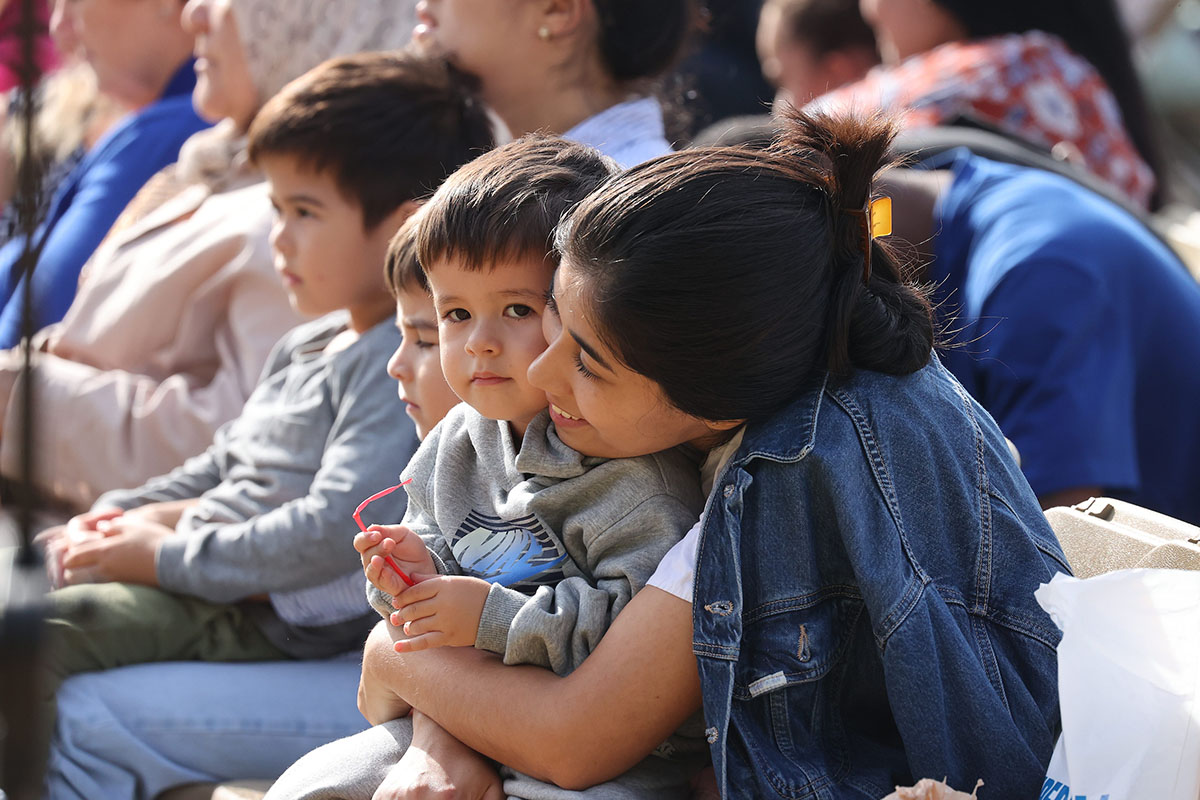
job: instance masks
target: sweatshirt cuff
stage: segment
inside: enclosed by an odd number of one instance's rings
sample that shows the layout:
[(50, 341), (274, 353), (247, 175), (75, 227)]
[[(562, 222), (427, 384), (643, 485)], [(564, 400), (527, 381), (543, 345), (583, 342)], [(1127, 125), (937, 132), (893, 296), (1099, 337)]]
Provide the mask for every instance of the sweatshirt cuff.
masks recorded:
[(475, 648), (493, 652), (499, 655), (505, 655), (509, 631), (516, 616), (531, 598), (523, 593), (493, 583), (490, 588), (481, 616), (475, 643)]
[(393, 596), (380, 589), (369, 581), (366, 581), (366, 595), (369, 603), (379, 614), (383, 619), (390, 622), (390, 615), (395, 609), (392, 604)]
[(159, 587), (165, 590), (179, 592), (187, 592), (186, 583), (186, 572), (184, 565), (189, 537), (181, 535), (162, 537), (157, 547), (155, 558), (155, 571)]
[(439, 575), (462, 575), (463, 573), (460, 567), (455, 563), (444, 560), (440, 555), (431, 548), (427, 548), (434, 564), (435, 570)]

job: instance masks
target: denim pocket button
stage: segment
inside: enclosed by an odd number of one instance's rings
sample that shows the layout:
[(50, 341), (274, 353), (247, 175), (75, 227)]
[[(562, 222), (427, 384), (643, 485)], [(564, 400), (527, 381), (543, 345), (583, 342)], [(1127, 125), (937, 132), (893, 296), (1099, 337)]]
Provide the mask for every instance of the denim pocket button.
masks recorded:
[(709, 744), (715, 744), (719, 737), (718, 729), (715, 727), (708, 727), (705, 731), (706, 739)]
[(723, 494), (726, 499), (730, 498), (734, 495), (735, 488), (734, 484), (728, 484), (724, 487)]

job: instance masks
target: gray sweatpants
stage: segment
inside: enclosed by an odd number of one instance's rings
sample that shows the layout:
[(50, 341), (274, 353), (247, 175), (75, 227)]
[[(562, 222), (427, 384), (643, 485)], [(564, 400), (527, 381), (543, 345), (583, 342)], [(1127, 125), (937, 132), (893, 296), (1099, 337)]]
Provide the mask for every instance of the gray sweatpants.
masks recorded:
[[(374, 727), (359, 734), (335, 741), (311, 752), (292, 765), (273, 785), (263, 800), (370, 800), (391, 767), (399, 761), (411, 742), (412, 727), (410, 718), (403, 718)], [(568, 791), (504, 767), (500, 768), (504, 791), (509, 800), (658, 800), (686, 800), (690, 795), (689, 782), (698, 765), (672, 762), (651, 756), (618, 778), (581, 792)]]

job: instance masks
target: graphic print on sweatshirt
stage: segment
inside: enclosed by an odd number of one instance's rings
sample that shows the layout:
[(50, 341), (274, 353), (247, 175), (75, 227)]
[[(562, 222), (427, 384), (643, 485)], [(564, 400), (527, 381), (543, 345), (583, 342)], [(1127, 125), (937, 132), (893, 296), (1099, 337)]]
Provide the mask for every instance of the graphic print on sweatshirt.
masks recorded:
[(451, 551), (464, 573), (517, 590), (534, 590), (537, 586), (557, 583), (565, 577), (560, 567), (568, 556), (561, 544), (542, 525), (534, 514), (510, 521), (472, 511), (458, 528), (451, 543)]

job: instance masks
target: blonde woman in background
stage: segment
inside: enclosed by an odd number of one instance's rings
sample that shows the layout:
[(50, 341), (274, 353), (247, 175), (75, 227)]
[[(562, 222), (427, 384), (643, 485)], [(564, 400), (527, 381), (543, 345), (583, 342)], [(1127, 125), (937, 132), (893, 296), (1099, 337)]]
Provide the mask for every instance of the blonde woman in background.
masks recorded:
[[(124, 114), (118, 120), (93, 118), (86, 107), (75, 111), (80, 144), (87, 150), (49, 195), (45, 215), (29, 242), (38, 254), (32, 280), (34, 330), (60, 320), (74, 298), (80, 271), (129, 200), (155, 172), (176, 160), (182, 142), (208, 124), (197, 115), (189, 99), (195, 83), (191, 54), (193, 40), (181, 23), (182, 0), (57, 0), (50, 26), (66, 52), (75, 52), (92, 68), (98, 95), (110, 99), (112, 109)], [(25, 279), (20, 273), (20, 261), (26, 249), (25, 237), (19, 235), (0, 249), (0, 348), (18, 344), (22, 331), (22, 289)], [(86, 90), (86, 84), (63, 87), (70, 91)], [(108, 123), (102, 132), (91, 126), (94, 122)], [(69, 104), (69, 95), (59, 99)], [(51, 77), (50, 85), (61, 82)]]

